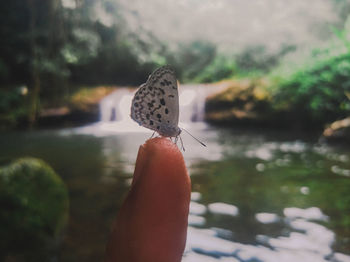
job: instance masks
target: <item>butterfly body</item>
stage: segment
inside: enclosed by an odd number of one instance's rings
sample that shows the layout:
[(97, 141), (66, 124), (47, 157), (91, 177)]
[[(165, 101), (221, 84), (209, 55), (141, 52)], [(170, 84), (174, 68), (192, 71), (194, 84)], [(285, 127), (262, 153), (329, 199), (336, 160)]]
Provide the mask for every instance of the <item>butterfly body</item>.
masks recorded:
[(154, 131), (157, 131), (160, 135), (168, 137), (176, 137), (180, 135), (182, 130), (179, 127), (175, 126), (164, 125), (160, 125), (160, 129)]
[(181, 130), (178, 126), (179, 114), (179, 101), (177, 81), (174, 70), (168, 66), (163, 66), (154, 71), (149, 77), (146, 83), (142, 84), (137, 91), (132, 101), (131, 110), (131, 118), (137, 122), (141, 126), (148, 128), (157, 132), (162, 136), (171, 137), (176, 137), (180, 135)]

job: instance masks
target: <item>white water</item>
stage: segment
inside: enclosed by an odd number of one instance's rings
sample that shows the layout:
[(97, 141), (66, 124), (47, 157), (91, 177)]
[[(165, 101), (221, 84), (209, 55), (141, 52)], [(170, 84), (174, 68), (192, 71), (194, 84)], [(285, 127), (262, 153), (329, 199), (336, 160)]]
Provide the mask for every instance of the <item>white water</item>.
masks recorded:
[[(188, 85), (182, 88), (179, 94), (180, 118), (180, 122), (184, 123), (197, 122), (202, 122), (204, 119), (204, 112), (205, 100), (208, 88), (201, 86)], [(102, 99), (100, 106), (100, 121), (105, 123), (108, 122), (121, 122), (129, 120), (131, 101), (135, 90), (125, 88), (121, 88), (116, 91)]]
[[(136, 89), (124, 88), (120, 88), (102, 99), (100, 103), (100, 121), (91, 125), (76, 129), (77, 133), (89, 134), (97, 136), (104, 136), (119, 133), (141, 132), (152, 133), (152, 131), (139, 126), (136, 122), (131, 119), (130, 114), (131, 102)], [(218, 89), (213, 86), (201, 85), (183, 85), (179, 90), (179, 103), (180, 117), (179, 126), (191, 130), (201, 130), (206, 128), (204, 121), (205, 98), (211, 93), (218, 90)]]
[[(153, 131), (138, 125), (130, 116), (131, 102), (136, 89), (126, 88), (120, 88), (100, 101), (100, 121), (86, 126), (72, 129), (67, 129), (60, 132), (63, 135), (81, 134), (86, 135), (90, 135), (103, 138), (108, 143), (112, 143), (118, 148), (126, 162), (134, 163), (135, 157), (135, 153), (140, 145), (152, 135)], [(221, 145), (216, 142), (218, 137), (217, 132), (209, 127), (204, 121), (204, 116), (205, 100), (207, 96), (224, 88), (223, 86), (203, 85), (184, 85), (179, 87), (179, 104), (180, 116), (179, 127), (184, 128), (208, 146), (205, 148), (191, 137), (187, 134), (181, 135), (186, 151), (183, 155), (186, 155), (186, 161), (189, 166), (192, 161), (194, 162), (199, 159), (216, 160), (221, 159), (223, 150)]]
[(125, 88), (122, 88), (118, 90), (103, 98), (100, 103), (100, 121), (105, 123), (108, 122), (119, 121), (123, 121), (125, 118), (126, 111), (124, 107), (126, 106), (125, 103), (129, 101), (131, 96), (131, 93), (129, 89)]

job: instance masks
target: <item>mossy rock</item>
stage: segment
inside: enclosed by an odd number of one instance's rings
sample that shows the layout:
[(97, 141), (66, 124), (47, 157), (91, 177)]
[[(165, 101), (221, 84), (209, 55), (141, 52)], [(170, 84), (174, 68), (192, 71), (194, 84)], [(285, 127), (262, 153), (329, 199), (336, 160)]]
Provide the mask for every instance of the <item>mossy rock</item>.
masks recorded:
[(221, 124), (230, 124), (238, 122), (243, 123), (257, 123), (266, 121), (267, 118), (270, 118), (271, 110), (270, 102), (271, 98), (266, 89), (267, 82), (263, 79), (254, 80), (244, 79), (242, 80), (232, 80), (226, 89), (208, 97), (206, 101), (206, 120), (212, 123)]
[(24, 158), (15, 161), (7, 166), (0, 168), (0, 261), (51, 261), (67, 220), (69, 204), (68, 193), (65, 185), (60, 178), (49, 165), (39, 159), (29, 158)]
[(101, 86), (95, 87), (82, 87), (75, 91), (72, 95), (68, 97), (65, 105), (58, 107), (42, 106), (40, 114), (38, 120), (36, 124), (41, 127), (64, 127), (79, 126), (99, 121), (100, 115), (100, 107), (99, 105), (101, 100), (116, 90), (117, 90), (117, 87)]
[(340, 143), (343, 144), (345, 143), (350, 144), (350, 116), (346, 118), (341, 120), (336, 121), (331, 124), (324, 130), (323, 134), (322, 139), (324, 139), (328, 142)]

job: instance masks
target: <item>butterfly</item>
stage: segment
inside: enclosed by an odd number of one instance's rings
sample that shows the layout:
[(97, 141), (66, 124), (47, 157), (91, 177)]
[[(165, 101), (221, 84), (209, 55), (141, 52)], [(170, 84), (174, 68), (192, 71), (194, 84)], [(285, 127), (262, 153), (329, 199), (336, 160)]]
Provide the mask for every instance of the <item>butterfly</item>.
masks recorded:
[[(133, 98), (131, 108), (131, 118), (141, 126), (145, 127), (157, 132), (162, 136), (169, 137), (174, 137), (177, 139), (183, 130), (178, 126), (179, 118), (179, 100), (177, 80), (174, 70), (170, 66), (166, 65), (157, 69), (151, 74), (146, 82), (139, 87)], [(203, 145), (206, 146), (202, 142), (198, 141)]]

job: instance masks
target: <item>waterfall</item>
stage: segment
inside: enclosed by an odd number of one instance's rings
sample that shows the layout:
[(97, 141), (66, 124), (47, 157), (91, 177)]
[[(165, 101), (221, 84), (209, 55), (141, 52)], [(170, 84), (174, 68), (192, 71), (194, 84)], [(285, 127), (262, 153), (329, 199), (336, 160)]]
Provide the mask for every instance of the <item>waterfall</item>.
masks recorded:
[(126, 103), (130, 101), (131, 101), (132, 96), (130, 90), (126, 88), (120, 88), (102, 99), (100, 102), (99, 106), (100, 110), (100, 121), (103, 122), (107, 122), (120, 121), (125, 119), (128, 113), (126, 109), (127, 105)]
[[(149, 133), (149, 130), (140, 126), (130, 118), (130, 112), (132, 99), (136, 90), (132, 88), (118, 88), (117, 90), (105, 97), (100, 102), (100, 118), (99, 122), (86, 126), (78, 128), (74, 131), (81, 134), (92, 134), (96, 136), (104, 136), (113, 135), (117, 133), (133, 133), (137, 132), (144, 133)], [(181, 85), (179, 88), (179, 108), (180, 112), (179, 121), (179, 127), (181, 128), (201, 130), (206, 128), (204, 121), (204, 117), (205, 99), (209, 94), (219, 90), (218, 86), (208, 85)]]
[(180, 118), (180, 122), (184, 123), (199, 122), (203, 122), (204, 118), (205, 100), (208, 94), (206, 86), (192, 85), (186, 85), (181, 88), (179, 94), (179, 98)]
[[(204, 120), (204, 115), (205, 99), (207, 95), (207, 91), (205, 86), (193, 85), (183, 85), (179, 90), (179, 98), (180, 120), (181, 123), (201, 122)], [(119, 89), (110, 94), (100, 101), (100, 121), (105, 123), (108, 122), (116, 122), (125, 121), (130, 119), (130, 112), (131, 102), (133, 95), (135, 91), (127, 88), (119, 88)]]

